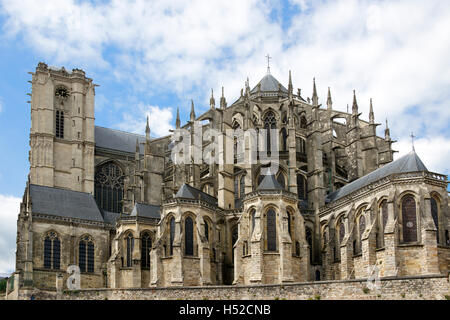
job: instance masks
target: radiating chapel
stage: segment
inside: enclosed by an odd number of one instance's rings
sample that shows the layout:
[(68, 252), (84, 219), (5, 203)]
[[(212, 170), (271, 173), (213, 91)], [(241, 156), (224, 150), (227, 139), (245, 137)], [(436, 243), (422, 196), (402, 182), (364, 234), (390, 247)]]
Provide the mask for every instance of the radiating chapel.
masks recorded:
[[(197, 116), (192, 101), (190, 120), (182, 126), (177, 109), (176, 128), (191, 131), (210, 128), (223, 132), (228, 129), (277, 129), (279, 133), (275, 138), (279, 147), (278, 171), (262, 175), (263, 163), (241, 163), (239, 151), (234, 153), (235, 162), (225, 164), (173, 163), (171, 156), (172, 134), (154, 139), (147, 121), (145, 133), (139, 134), (120, 131), (95, 125), (95, 84), (81, 69), (52, 68), (40, 62), (31, 76), (30, 170), (18, 216), (15, 278), (20, 288), (56, 289), (59, 278), (65, 287), (68, 266), (75, 265), (81, 270), (81, 288), (125, 288), (183, 286), (274, 284), (312, 281), (367, 278), (375, 265), (381, 277), (400, 277), (414, 275), (447, 274), (450, 270), (450, 211), (446, 176), (429, 171), (414, 150), (394, 161), (391, 135), (387, 122), (383, 137), (377, 136), (372, 100), (368, 120), (361, 119), (355, 92), (351, 109), (346, 112), (334, 110), (330, 89), (324, 105), (320, 104), (314, 81), (310, 99), (300, 89), (294, 90), (290, 72), (286, 88), (269, 72), (251, 89), (248, 79), (237, 100), (228, 106), (223, 89), (217, 104), (213, 93), (206, 112)], [(200, 129), (194, 126), (194, 121), (202, 121)]]

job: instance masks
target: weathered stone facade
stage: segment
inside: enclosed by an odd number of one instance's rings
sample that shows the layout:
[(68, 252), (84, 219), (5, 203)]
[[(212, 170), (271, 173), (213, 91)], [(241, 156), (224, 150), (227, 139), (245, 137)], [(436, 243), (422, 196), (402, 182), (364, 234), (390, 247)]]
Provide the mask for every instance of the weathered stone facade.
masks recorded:
[[(234, 141), (244, 141), (242, 150), (230, 150), (224, 137), (219, 159), (231, 158), (231, 162), (177, 164), (171, 158), (174, 135), (151, 139), (148, 121), (145, 136), (94, 126), (95, 84), (80, 70), (53, 69), (40, 62), (32, 76), (30, 151), (30, 172), (18, 219), (16, 266), (17, 289), (37, 288), (45, 290), (63, 289), (66, 285), (68, 265), (77, 265), (81, 268), (81, 288), (133, 288), (187, 286), (285, 284), (318, 280), (348, 280), (368, 277), (376, 265), (381, 277), (395, 277), (446, 274), (450, 271), (450, 215), (446, 176), (429, 172), (414, 152), (393, 162), (392, 140), (386, 122), (385, 137), (377, 137), (371, 100), (369, 122), (361, 120), (355, 93), (351, 113), (333, 110), (330, 90), (324, 108), (320, 103), (314, 81), (312, 98), (302, 98), (300, 88), (295, 95), (290, 75), (287, 89), (269, 73), (251, 90), (247, 81), (237, 101), (228, 107), (223, 90), (218, 108), (212, 94), (209, 110), (197, 118), (192, 101), (191, 120), (182, 127), (177, 113), (176, 129), (186, 129), (191, 136), (211, 128), (223, 133), (228, 129), (278, 129), (279, 135), (272, 140), (279, 145), (278, 172), (263, 176), (262, 171), (266, 164), (259, 157), (256, 165), (242, 161), (250, 152), (250, 145), (239, 133)], [(211, 142), (201, 138), (203, 149)], [(198, 146), (191, 144), (190, 148), (196, 155)]]

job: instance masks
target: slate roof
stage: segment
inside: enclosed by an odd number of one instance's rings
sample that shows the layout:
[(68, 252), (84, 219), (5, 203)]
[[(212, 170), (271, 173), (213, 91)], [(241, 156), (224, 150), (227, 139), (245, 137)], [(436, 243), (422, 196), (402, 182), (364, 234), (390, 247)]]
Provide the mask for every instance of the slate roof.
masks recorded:
[[(258, 84), (261, 84), (261, 92), (271, 92), (278, 91), (278, 86), (280, 83), (277, 79), (270, 74), (266, 74), (260, 81)], [(250, 93), (257, 93), (258, 91), (258, 85), (256, 85), (251, 91)], [(281, 91), (287, 93), (288, 93), (288, 91), (282, 84), (281, 86)]]
[(154, 205), (144, 204), (140, 203), (136, 203), (131, 213), (131, 216), (136, 216), (149, 218), (153, 218), (160, 219), (160, 206)]
[(273, 174), (269, 174), (271, 175), (265, 175), (263, 179), (259, 185), (258, 184), (257, 190), (281, 190), (285, 189), (283, 187), (277, 180)]
[(100, 209), (102, 213), (104, 220), (104, 222), (111, 224), (114, 224), (119, 217), (120, 217), (120, 213), (112, 212)]
[(105, 221), (97, 205), (93, 196), (89, 193), (80, 192), (57, 188), (34, 185), (30, 184), (30, 193), (32, 205), (32, 212), (37, 213), (62, 217), (73, 218), (99, 222)]
[(175, 198), (181, 198), (192, 199), (199, 200), (199, 195), (201, 200), (215, 206), (217, 206), (217, 198), (214, 197), (206, 193), (187, 184), (183, 184), (174, 197)]
[(143, 154), (144, 152), (144, 144), (146, 139), (144, 135), (141, 135), (122, 131), (98, 126), (95, 126), (95, 141), (96, 147), (120, 151), (124, 152), (135, 153), (136, 149), (136, 139), (138, 139), (140, 146), (140, 153)]
[(392, 174), (412, 172), (429, 171), (415, 152), (411, 150), (411, 152), (404, 156), (392, 162), (387, 164), (360, 178), (346, 185), (332, 193), (329, 194), (326, 199), (326, 202), (330, 202), (335, 201), (347, 195), (376, 181), (386, 177)]

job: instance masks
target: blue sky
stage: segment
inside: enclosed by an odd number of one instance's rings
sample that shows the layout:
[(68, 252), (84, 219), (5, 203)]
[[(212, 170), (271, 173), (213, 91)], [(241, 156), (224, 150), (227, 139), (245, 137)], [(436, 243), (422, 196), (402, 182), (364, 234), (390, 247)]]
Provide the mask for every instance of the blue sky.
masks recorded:
[(207, 110), (212, 87), (218, 105), (222, 85), (229, 105), (236, 100), (248, 75), (252, 88), (266, 72), (266, 53), (271, 54), (271, 73), (287, 87), (288, 71), (292, 70), (294, 88), (301, 88), (304, 96), (312, 96), (312, 77), (316, 78), (321, 104), (326, 101), (327, 88), (331, 87), (334, 109), (343, 110), (352, 102), (352, 89), (356, 90), (362, 118), (368, 119), (369, 98), (373, 98), (378, 131), (381, 136), (388, 117), (392, 137), (399, 142), (393, 146), (402, 155), (411, 149), (409, 134), (413, 130), (416, 137), (416, 151), (431, 171), (449, 174), (450, 142), (450, 20), (450, 1), (426, 0), (379, 1), (359, 0), (314, 1), (305, 0), (273, 1), (142, 1), (31, 1), (0, 0), (0, 126), (2, 133), (0, 147), (6, 154), (0, 158), (0, 216), (3, 222), (0, 227), (0, 273), (13, 270), (15, 239), (15, 222), (29, 167), (28, 160), (30, 116), (28, 72), (33, 71), (39, 61), (66, 69), (81, 68), (100, 86), (96, 90), (96, 125), (143, 133), (146, 115), (150, 115), (150, 124), (153, 136), (165, 135), (174, 124), (176, 106), (180, 107), (182, 122), (189, 117), (190, 99), (194, 100), (197, 114)]

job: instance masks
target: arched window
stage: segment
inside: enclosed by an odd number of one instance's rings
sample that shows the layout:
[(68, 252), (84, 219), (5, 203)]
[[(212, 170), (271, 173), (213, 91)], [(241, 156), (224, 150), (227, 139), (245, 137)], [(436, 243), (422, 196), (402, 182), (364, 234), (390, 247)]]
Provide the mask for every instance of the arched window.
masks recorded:
[(55, 232), (49, 232), (46, 236), (44, 240), (44, 268), (49, 269), (56, 269), (56, 270), (60, 269), (60, 240)]
[(232, 235), (231, 239), (232, 241), (232, 263), (234, 266), (234, 246), (238, 239), (238, 226), (235, 226), (232, 230)]
[(439, 227), (438, 208), (438, 204), (435, 198), (433, 197), (432, 196), (430, 200), (431, 208), (431, 213), (436, 229), (436, 235), (437, 243), (439, 243)]
[(362, 251), (362, 236), (365, 230), (366, 225), (365, 224), (365, 218), (363, 214), (361, 214), (359, 218), (358, 225), (359, 225), (358, 244), (358, 251), (356, 252), (361, 253)]
[(204, 224), (204, 231), (206, 240), (209, 241), (209, 225), (207, 221), (205, 219)]
[(251, 233), (252, 235), (255, 225), (255, 210), (252, 210), (250, 214), (251, 220)]
[(295, 246), (295, 250), (296, 256), (300, 256), (300, 245), (299, 241), (296, 241)]
[(302, 129), (306, 129), (307, 127), (307, 121), (305, 117), (306, 116), (301, 116), (300, 121), (300, 128)]
[(306, 200), (307, 198), (307, 182), (303, 175), (299, 174), (297, 176), (297, 191), (299, 199)]
[(320, 272), (321, 271), (317, 270), (315, 272), (315, 279), (316, 281), (320, 281)]
[(245, 194), (245, 177), (243, 174), (240, 179), (240, 198), (243, 198)]
[(287, 142), (287, 132), (285, 128), (282, 128), (281, 131), (281, 151), (287, 151), (288, 147)]
[(414, 197), (411, 195), (406, 195), (402, 200), (402, 218), (403, 240), (405, 242), (417, 242), (417, 230), (416, 207), (416, 203)]
[(286, 188), (285, 178), (283, 173), (280, 172), (277, 177), (277, 180), (283, 188)]
[(272, 139), (271, 134), (271, 130), (269, 129), (276, 129), (276, 119), (274, 114), (272, 113), (274, 112), (268, 112), (264, 119), (264, 128), (266, 131), (266, 146), (267, 146), (266, 150), (269, 152), (271, 151)]
[(124, 175), (121, 168), (113, 162), (111, 161), (102, 165), (96, 169), (95, 178), (95, 198), (99, 207), (107, 211), (120, 213), (122, 211), (122, 207)]
[(341, 244), (343, 240), (345, 235), (345, 226), (341, 218), (341, 221), (339, 225), (339, 241)]
[(276, 214), (274, 210), (273, 209), (269, 209), (267, 213), (267, 250), (270, 251), (275, 251), (277, 250), (276, 237)]
[(144, 232), (141, 237), (141, 267), (144, 268), (150, 268), (150, 253), (152, 244), (150, 235), (148, 232)]
[(126, 239), (126, 267), (132, 267), (132, 257), (134, 246), (134, 239), (132, 234), (131, 232), (127, 234)]
[(191, 217), (187, 217), (185, 220), (185, 255), (194, 255), (193, 226), (193, 221)]
[(60, 110), (56, 110), (55, 119), (55, 134), (57, 138), (64, 138), (64, 111)]
[(169, 253), (171, 257), (173, 254), (173, 244), (175, 236), (175, 220), (173, 216), (170, 220), (169, 226), (170, 228), (170, 242)]
[(85, 236), (83, 237), (82, 237), (79, 243), (79, 267), (81, 272), (88, 272), (93, 273), (94, 271), (94, 243), (91, 237), (89, 236)]
[(383, 231), (387, 223), (388, 219), (388, 205), (387, 200), (383, 200), (380, 206), (381, 208), (382, 219), (383, 225)]
[(309, 246), (309, 255), (310, 263), (312, 264), (313, 242), (313, 237), (311, 228), (307, 227), (305, 229), (305, 234), (306, 240)]
[(291, 216), (290, 212), (287, 212), (288, 224), (288, 232), (291, 238), (292, 238), (291, 223)]

